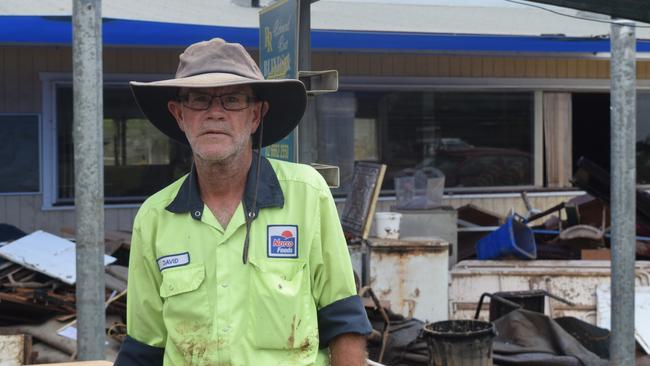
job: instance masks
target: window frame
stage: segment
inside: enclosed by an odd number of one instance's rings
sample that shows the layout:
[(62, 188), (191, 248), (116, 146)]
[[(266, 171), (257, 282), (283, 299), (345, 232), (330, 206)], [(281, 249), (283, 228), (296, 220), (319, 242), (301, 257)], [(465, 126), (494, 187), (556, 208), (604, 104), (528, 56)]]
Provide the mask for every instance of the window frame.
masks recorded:
[[(43, 72), (39, 74), (42, 87), (41, 157), (41, 176), (42, 210), (69, 210), (75, 207), (74, 202), (67, 204), (57, 204), (58, 164), (57, 153), (58, 149), (57, 140), (57, 122), (56, 90), (59, 85), (73, 86), (73, 73), (55, 73)], [(136, 80), (146, 82), (167, 79), (173, 76), (165, 74), (104, 74), (102, 87), (113, 85), (128, 86), (129, 81)], [(141, 203), (126, 203), (113, 202), (104, 204), (104, 208), (139, 208)]]
[(43, 130), (42, 115), (37, 113), (15, 113), (1, 112), (0, 117), (9, 116), (32, 116), (36, 117), (37, 121), (37, 132), (38, 140), (37, 142), (39, 150), (38, 157), (39, 155), (38, 168), (37, 170), (39, 175), (38, 182), (38, 190), (36, 191), (24, 192), (26, 191), (6, 192), (0, 192), (0, 196), (14, 196), (37, 195), (42, 195), (44, 186), (43, 182), (44, 178), (43, 145)]
[[(351, 76), (339, 78), (339, 91), (414, 91), (431, 92), (446, 91), (469, 92), (530, 92), (534, 94), (533, 149), (534, 154), (533, 171), (533, 185), (457, 188), (445, 188), (445, 193), (456, 194), (477, 198), (498, 196), (524, 191), (534, 191), (546, 193), (554, 192), (581, 191), (577, 188), (548, 188), (544, 184), (543, 97), (544, 92), (566, 92), (570, 93), (589, 92), (610, 92), (610, 79), (580, 79), (570, 78), (564, 79), (514, 78), (446, 77), (384, 77)], [(637, 91), (650, 91), (650, 80), (637, 80)], [(650, 189), (650, 185), (638, 185), (642, 189)], [(394, 195), (394, 191), (381, 192), (387, 195)]]

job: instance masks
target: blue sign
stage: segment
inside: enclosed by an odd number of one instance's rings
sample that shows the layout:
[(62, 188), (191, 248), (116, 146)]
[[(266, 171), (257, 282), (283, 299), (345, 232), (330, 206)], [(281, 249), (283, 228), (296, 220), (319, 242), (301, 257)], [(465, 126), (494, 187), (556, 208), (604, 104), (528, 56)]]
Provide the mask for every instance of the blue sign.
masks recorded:
[[(298, 0), (281, 0), (270, 6), (260, 11), (260, 43), (259, 47), (260, 61), (260, 67), (266, 79), (297, 79), (298, 73), (298, 30), (299, 4)], [(296, 130), (275, 144), (263, 149), (264, 156), (287, 161), (297, 162), (297, 145)]]

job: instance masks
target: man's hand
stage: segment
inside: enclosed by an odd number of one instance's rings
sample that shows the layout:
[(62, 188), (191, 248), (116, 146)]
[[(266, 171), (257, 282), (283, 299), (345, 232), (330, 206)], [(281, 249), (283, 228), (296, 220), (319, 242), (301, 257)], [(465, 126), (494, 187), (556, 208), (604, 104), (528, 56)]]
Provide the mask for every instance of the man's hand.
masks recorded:
[(362, 335), (351, 333), (346, 333), (338, 336), (331, 340), (329, 345), (330, 353), (330, 362), (331, 366), (364, 366), (366, 363), (366, 338)]

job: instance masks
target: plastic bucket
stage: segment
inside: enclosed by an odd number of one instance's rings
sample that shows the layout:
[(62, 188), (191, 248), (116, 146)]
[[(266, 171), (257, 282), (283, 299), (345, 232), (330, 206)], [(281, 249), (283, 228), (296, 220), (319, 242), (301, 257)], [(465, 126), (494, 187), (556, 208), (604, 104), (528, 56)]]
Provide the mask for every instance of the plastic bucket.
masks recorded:
[(483, 260), (500, 258), (513, 256), (525, 259), (536, 259), (536, 245), (534, 235), (531, 229), (526, 225), (518, 221), (511, 214), (507, 219), (505, 224), (478, 241), (476, 246), (477, 258)]
[(376, 212), (375, 215), (375, 229), (376, 235), (378, 238), (399, 239), (399, 232), (400, 222), (402, 214), (395, 212)]
[(492, 342), (496, 332), (493, 324), (488, 322), (473, 320), (450, 320), (437, 322), (425, 325), (423, 329), (423, 334), (427, 342), (429, 354), (429, 366), (492, 366)]

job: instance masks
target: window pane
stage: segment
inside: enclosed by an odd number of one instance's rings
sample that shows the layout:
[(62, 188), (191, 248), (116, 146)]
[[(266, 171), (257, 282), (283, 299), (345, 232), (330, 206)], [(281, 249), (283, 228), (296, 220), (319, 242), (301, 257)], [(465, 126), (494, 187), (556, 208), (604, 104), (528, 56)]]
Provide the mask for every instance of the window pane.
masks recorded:
[[(411, 92), (393, 91), (375, 92), (358, 91), (321, 96), (317, 101), (319, 124), (319, 161), (341, 166), (342, 189), (335, 193), (344, 193), (348, 182), (346, 172), (355, 160), (374, 160), (387, 164), (388, 168), (383, 186), (383, 190), (393, 190), (395, 178), (407, 169), (438, 168), (446, 175), (446, 188), (517, 186), (533, 184), (533, 139), (534, 105), (533, 93), (463, 92)], [(349, 99), (357, 102), (350, 107)]]
[(0, 115), (0, 154), (3, 164), (0, 165), (0, 193), (27, 192), (39, 192), (39, 140), (38, 117), (33, 115)]
[[(168, 138), (146, 120), (137, 106), (127, 86), (106, 86), (104, 92), (104, 123), (103, 128), (105, 197), (107, 201), (117, 202), (130, 201), (139, 201), (161, 189), (189, 171), (191, 153), (188, 148)], [(58, 187), (58, 203), (71, 203), (74, 197), (74, 170), (72, 136), (72, 86), (57, 86)]]
[[(573, 122), (573, 156), (574, 166), (579, 157), (585, 157), (607, 170), (610, 170), (611, 149), (610, 112), (610, 93), (574, 93), (572, 98)], [(650, 184), (650, 93), (646, 92), (637, 92), (636, 139), (637, 184), (646, 185)]]

